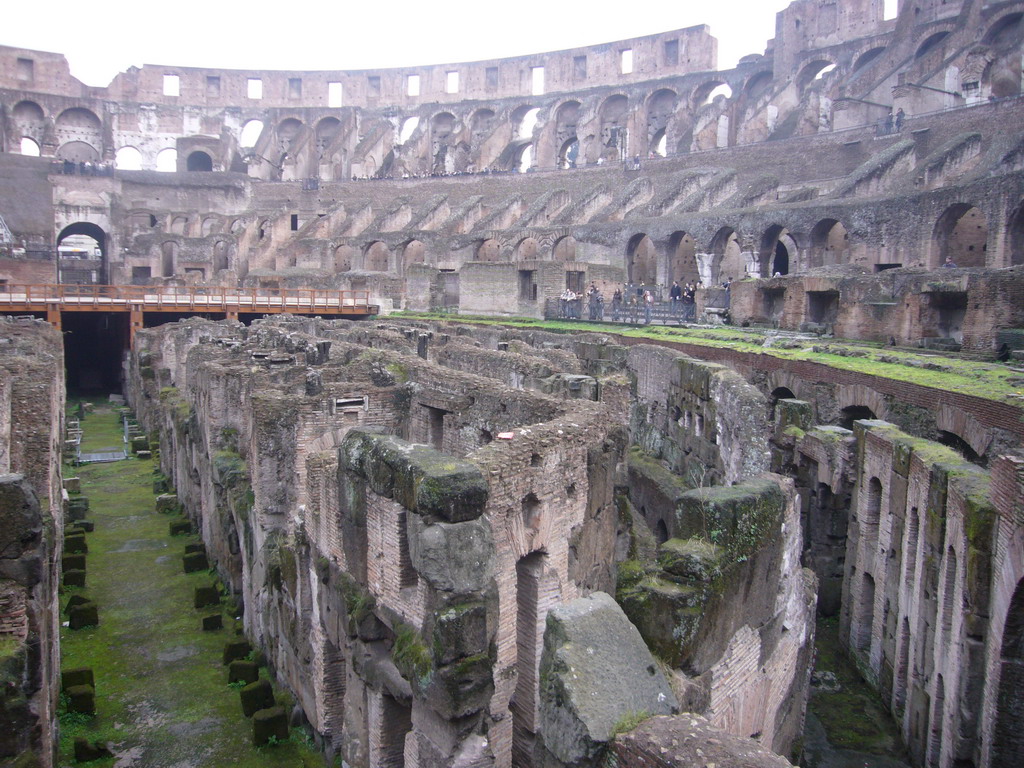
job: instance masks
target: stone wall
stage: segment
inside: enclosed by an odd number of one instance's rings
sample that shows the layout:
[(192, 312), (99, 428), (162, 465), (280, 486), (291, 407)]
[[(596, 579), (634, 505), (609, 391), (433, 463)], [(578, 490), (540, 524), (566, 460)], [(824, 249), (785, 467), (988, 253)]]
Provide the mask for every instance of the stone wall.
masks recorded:
[(60, 660), (59, 639), (59, 588), (64, 508), (61, 465), (63, 441), (65, 395), (60, 334), (41, 321), (0, 318), (0, 459), (0, 552), (0, 634), (3, 699), (3, 735), (0, 739), (0, 759), (23, 757), (30, 752), (44, 768), (55, 764), (56, 716)]

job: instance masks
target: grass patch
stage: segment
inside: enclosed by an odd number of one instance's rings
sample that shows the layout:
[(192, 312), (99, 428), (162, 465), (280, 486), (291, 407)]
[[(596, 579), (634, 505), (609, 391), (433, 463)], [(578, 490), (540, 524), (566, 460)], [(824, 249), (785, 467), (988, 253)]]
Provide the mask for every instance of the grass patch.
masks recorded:
[(890, 348), (871, 342), (832, 340), (807, 340), (792, 348), (763, 345), (768, 333), (761, 330), (732, 327), (714, 328), (696, 328), (657, 326), (625, 326), (614, 324), (537, 320), (530, 318), (503, 318), (402, 312), (399, 316), (459, 323), (526, 328), (562, 333), (589, 333), (610, 334), (659, 342), (668, 341), (770, 356), (781, 359), (816, 362), (835, 368), (978, 397), (1019, 406), (1024, 405), (1024, 387), (1020, 385), (1021, 375), (1004, 365)]
[[(142, 765), (159, 755), (162, 764), (230, 765), (251, 768), (262, 766), (324, 766), (324, 758), (303, 740), (292, 739), (270, 751), (259, 751), (251, 745), (251, 723), (243, 717), (237, 692), (226, 685), (227, 669), (221, 663), (221, 653), (231, 631), (201, 632), (201, 612), (191, 608), (194, 587), (210, 582), (210, 573), (184, 574), (182, 567), (184, 544), (198, 540), (194, 537), (168, 537), (167, 517), (156, 513), (152, 489), (153, 463), (130, 460), (77, 467), (83, 491), (91, 500), (89, 517), (97, 526), (89, 535), (87, 589), (78, 590), (98, 603), (100, 623), (96, 628), (61, 632), (63, 667), (91, 666), (96, 677), (96, 717), (62, 716), (59, 766), (73, 766), (72, 749), (75, 736), (113, 742), (119, 751), (143, 749)], [(82, 421), (86, 436), (120, 434), (118, 415), (112, 407), (100, 405)], [(60, 597), (62, 608), (72, 592), (66, 590)]]

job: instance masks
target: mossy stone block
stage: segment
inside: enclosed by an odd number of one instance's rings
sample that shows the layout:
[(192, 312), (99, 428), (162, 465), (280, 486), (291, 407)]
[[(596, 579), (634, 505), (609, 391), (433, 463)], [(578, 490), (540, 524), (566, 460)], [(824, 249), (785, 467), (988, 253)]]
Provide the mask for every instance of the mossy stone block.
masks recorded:
[(192, 533), (192, 527), (190, 521), (186, 520), (177, 520), (169, 522), (169, 532), (170, 536), (188, 535)]
[(70, 536), (65, 536), (64, 547), (64, 551), (69, 554), (86, 554), (88, 550), (85, 534), (75, 534)]
[(715, 545), (700, 538), (690, 539), (670, 539), (660, 546), (658, 561), (663, 570), (669, 574), (678, 578), (702, 581), (710, 581), (719, 574), (721, 553)]
[(436, 666), (444, 666), (458, 659), (487, 652), (489, 640), (486, 604), (481, 603), (466, 603), (441, 611), (435, 621), (432, 640), (433, 650), (433, 659)]
[(95, 525), (94, 521), (82, 519), (82, 520), (77, 521), (75, 525), (84, 532), (89, 533), (93, 532), (95, 529)]
[(191, 573), (205, 571), (209, 569), (209, 564), (205, 553), (199, 552), (183, 555), (183, 565), (184, 573)]
[(131, 448), (134, 453), (138, 453), (140, 451), (150, 451), (150, 445), (147, 437), (143, 435), (134, 436), (131, 441)]
[(178, 498), (176, 494), (165, 493), (158, 496), (155, 503), (157, 512), (174, 512), (179, 509)]
[(74, 496), (69, 499), (68, 506), (68, 519), (73, 521), (84, 518), (90, 507), (90, 502), (88, 496)]
[(65, 690), (68, 711), (78, 713), (91, 715), (95, 715), (95, 691), (93, 686), (84, 684), (71, 686)]
[(225, 644), (222, 657), (224, 665), (228, 665), (237, 660), (247, 658), (252, 651), (250, 643), (245, 639), (229, 641)]
[(243, 682), (247, 684), (255, 682), (259, 679), (259, 667), (255, 662), (243, 659), (230, 662), (228, 672), (228, 683)]
[(86, 584), (86, 571), (78, 569), (70, 569), (63, 572), (63, 585), (67, 587), (79, 587), (84, 588)]
[(138, 450), (135, 454), (137, 459), (142, 460), (147, 460), (152, 458), (152, 452), (149, 450)]
[(282, 706), (274, 706), (254, 712), (253, 719), (253, 743), (256, 747), (268, 744), (272, 736), (279, 741), (288, 738), (288, 725), (287, 716)]
[(71, 554), (62, 556), (62, 568), (65, 572), (69, 570), (77, 570), (86, 571), (86, 556), (83, 554)]
[(98, 612), (98, 605), (88, 600), (86, 603), (78, 605), (70, 610), (69, 615), (69, 628), (75, 630), (99, 625)]
[(66, 690), (72, 687), (79, 686), (86, 686), (93, 687), (95, 686), (93, 669), (89, 667), (77, 667), (61, 671), (61, 682), (62, 690)]
[(202, 617), (202, 631), (213, 631), (220, 630), (223, 626), (223, 620), (222, 615), (218, 613)]
[(194, 607), (197, 609), (219, 604), (220, 600), (220, 593), (216, 586), (212, 585), (196, 587), (194, 593)]
[(258, 711), (269, 708), (274, 707), (276, 703), (272, 686), (268, 680), (258, 680), (240, 689), (240, 698), (244, 717), (251, 717)]
[(111, 751), (105, 745), (100, 742), (90, 742), (84, 737), (76, 737), (74, 744), (74, 757), (77, 762), (89, 762), (113, 756)]
[(73, 595), (68, 601), (63, 612), (68, 615), (75, 607), (89, 603), (89, 599), (82, 595)]
[(81, 491), (81, 483), (80, 478), (76, 476), (77, 477), (65, 477), (63, 480), (64, 489), (67, 490), (69, 494), (79, 494)]
[(152, 489), (153, 493), (158, 495), (167, 493), (170, 489), (168, 479), (162, 476), (153, 480)]
[(205, 546), (201, 543), (189, 543), (185, 545), (184, 552), (186, 555), (189, 554), (199, 553), (200, 552), (205, 553)]

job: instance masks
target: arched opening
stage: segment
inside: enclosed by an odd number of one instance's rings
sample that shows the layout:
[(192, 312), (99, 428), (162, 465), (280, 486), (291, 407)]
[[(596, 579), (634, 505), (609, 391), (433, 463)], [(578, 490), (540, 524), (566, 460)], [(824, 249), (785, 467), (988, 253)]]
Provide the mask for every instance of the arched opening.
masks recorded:
[(886, 47), (880, 46), (869, 50), (860, 55), (855, 62), (852, 68), (852, 72), (856, 72), (864, 68), (877, 59), (882, 54)]
[(390, 251), (386, 244), (380, 241), (375, 241), (368, 245), (364, 253), (364, 269), (368, 271), (385, 272), (389, 271)]
[(20, 144), (20, 153), (25, 156), (30, 156), (39, 157), (41, 153), (39, 145), (36, 141), (28, 137), (22, 137)]
[(352, 262), (355, 249), (348, 245), (340, 245), (335, 248), (333, 259), (333, 265), (335, 273), (346, 272), (352, 270)]
[(663, 519), (659, 519), (655, 525), (654, 536), (657, 544), (662, 544), (669, 540), (669, 534), (667, 526)]
[[(935, 694), (933, 702), (931, 729), (928, 750), (928, 765), (942, 765), (940, 760), (942, 748), (944, 717), (944, 703), (945, 695), (943, 674), (938, 674), (936, 680)], [(997, 762), (992, 765), (1003, 765)], [(1007, 767), (1013, 763), (1006, 763)]]
[(579, 142), (574, 136), (566, 140), (560, 147), (558, 155), (558, 168), (565, 169), (575, 168), (577, 164), (579, 152)]
[(789, 274), (791, 267), (791, 257), (796, 254), (790, 250), (793, 242), (788, 230), (780, 225), (773, 225), (763, 234), (759, 256), (759, 269), (762, 277), (771, 277)]
[(540, 109), (530, 105), (522, 105), (514, 110), (510, 115), (510, 119), (513, 129), (513, 140), (532, 141), (534, 130), (536, 126)]
[(555, 242), (552, 253), (552, 260), (559, 262), (570, 262), (576, 260), (577, 241), (571, 236), (564, 236)]
[(495, 239), (489, 239), (480, 242), (477, 248), (475, 256), (475, 260), (485, 262), (496, 262), (500, 260), (500, 243)]
[(101, 121), (92, 111), (82, 108), (71, 108), (61, 113), (55, 121), (55, 130), (57, 142), (61, 148), (58, 152), (58, 158), (79, 162), (94, 162), (99, 159), (102, 142)]
[(16, 130), (22, 137), (22, 155), (32, 154), (26, 151), (24, 139), (32, 139), (38, 148), (46, 131), (46, 122), (43, 110), (37, 103), (30, 101), (23, 101), (16, 104), (10, 114)]
[(869, 652), (871, 646), (875, 591), (875, 582), (873, 576), (868, 573), (861, 573), (861, 588), (854, 614), (854, 624), (851, 632), (854, 648), (863, 653)]
[(808, 268), (814, 268), (844, 263), (847, 258), (847, 253), (849, 246), (849, 236), (845, 227), (835, 219), (823, 219), (817, 223), (811, 232), (811, 243), (808, 261)]
[(301, 121), (295, 118), (287, 118), (279, 124), (276, 131), (279, 156), (283, 159), (290, 151), (303, 131), (304, 125)]
[(961, 436), (951, 432), (939, 430), (936, 439), (940, 443), (954, 449), (970, 462), (983, 465), (985, 463), (983, 459)]
[(862, 420), (873, 420), (877, 417), (870, 408), (864, 405), (851, 405), (842, 409), (840, 416), (840, 426), (847, 429), (852, 429), (855, 421)]
[(514, 253), (516, 261), (520, 261), (533, 260), (537, 258), (538, 244), (536, 240), (530, 236), (520, 241), (516, 246)]
[(631, 238), (627, 247), (627, 271), (628, 281), (634, 285), (643, 285), (654, 286), (657, 282), (657, 252), (653, 242), (646, 234), (638, 233)]
[(197, 150), (189, 154), (186, 161), (186, 167), (188, 172), (211, 172), (213, 169), (213, 162), (211, 156), (205, 152)]
[(458, 121), (455, 116), (447, 112), (442, 112), (434, 116), (431, 121), (432, 173), (437, 174), (451, 173), (455, 170), (454, 163), (455, 159), (454, 154), (449, 151), (451, 138), (456, 131)]
[(744, 90), (748, 97), (752, 98), (756, 98), (765, 92), (771, 83), (774, 74), (770, 71), (766, 70), (757, 73), (750, 77), (744, 87)]
[(317, 156), (322, 158), (326, 150), (337, 136), (341, 128), (341, 122), (337, 118), (331, 117), (325, 117), (316, 124), (315, 131), (317, 151)]
[(936, 259), (930, 266), (935, 269), (948, 263), (960, 267), (986, 267), (988, 227), (986, 215), (979, 209), (967, 203), (952, 206), (945, 211), (936, 223), (934, 233)]
[(213, 267), (215, 272), (230, 269), (230, 245), (228, 241), (223, 240), (219, 240), (214, 244), (213, 255)]
[(115, 155), (115, 168), (122, 170), (142, 170), (142, 157), (141, 153), (137, 148), (129, 146), (119, 148)]
[(651, 96), (647, 103), (647, 136), (648, 154), (664, 158), (667, 154), (667, 130), (670, 122), (675, 113), (678, 102), (678, 96), (675, 91), (668, 89), (660, 89)]
[(998, 688), (991, 752), (991, 765), (996, 766), (1024, 765), (1024, 730), (1021, 726), (1020, 714), (1024, 709), (1024, 578), (1017, 583), (1008, 606), (1000, 649)]
[(577, 127), (580, 103), (576, 101), (569, 101), (560, 105), (555, 115), (555, 143), (559, 147), (558, 156), (558, 167), (563, 169), (576, 167), (579, 150), (579, 144), (577, 134)]
[(904, 617), (902, 621), (899, 643), (898, 659), (896, 673), (896, 683), (894, 689), (894, 711), (898, 719), (902, 714), (905, 707), (909, 682), (909, 659), (911, 639), (908, 618)]
[(402, 261), (403, 271), (413, 264), (424, 264), (426, 249), (424, 242), (417, 240), (411, 240), (402, 247)]
[(105, 260), (107, 253), (107, 235), (98, 225), (87, 222), (76, 222), (62, 229), (57, 238), (57, 248), (61, 258), (101, 258)]
[(726, 82), (719, 80), (715, 80), (704, 83), (696, 88), (693, 93), (693, 106), (697, 108), (713, 103), (720, 95), (728, 100), (732, 97), (732, 88)]
[(950, 31), (940, 31), (928, 37), (918, 48), (914, 56), (915, 60), (919, 60), (934, 50), (937, 50), (938, 48), (949, 35)]
[(173, 148), (167, 148), (160, 151), (157, 156), (156, 163), (156, 170), (160, 172), (175, 172), (177, 169), (177, 150)]
[(75, 163), (96, 163), (99, 159), (99, 154), (95, 147), (88, 143), (80, 141), (71, 141), (60, 146), (56, 154), (58, 159)]
[(1016, 12), (1002, 17), (993, 24), (982, 38), (984, 44), (996, 49), (1001, 49), (1009, 47), (1020, 41), (1022, 34), (1022, 26), (1021, 22), (1024, 17), (1024, 13)]
[(513, 167), (520, 173), (525, 173), (533, 167), (534, 157), (534, 149), (532, 144), (526, 144), (518, 151), (518, 158)]
[(265, 127), (264, 123), (260, 120), (255, 119), (247, 121), (244, 125), (240, 133), (239, 144), (243, 149), (250, 149), (255, 147)]
[(678, 281), (682, 285), (690, 284), (697, 285), (700, 281), (699, 271), (696, 260), (696, 241), (688, 232), (676, 231), (669, 238), (669, 250), (670, 256), (668, 282)]
[(738, 237), (736, 231), (728, 227), (723, 227), (716, 234), (711, 243), (711, 251), (713, 255), (713, 262), (711, 272), (711, 285), (713, 286), (742, 279), (746, 274), (746, 267)]
[(819, 79), (829, 72), (835, 69), (835, 63), (825, 59), (819, 59), (806, 64), (800, 71), (797, 77), (797, 86), (801, 91), (808, 87), (812, 82)]
[(625, 159), (628, 149), (627, 124), (629, 114), (628, 109), (629, 104), (626, 95), (616, 94), (606, 99), (599, 108), (600, 130), (600, 149), (599, 158), (607, 162)]

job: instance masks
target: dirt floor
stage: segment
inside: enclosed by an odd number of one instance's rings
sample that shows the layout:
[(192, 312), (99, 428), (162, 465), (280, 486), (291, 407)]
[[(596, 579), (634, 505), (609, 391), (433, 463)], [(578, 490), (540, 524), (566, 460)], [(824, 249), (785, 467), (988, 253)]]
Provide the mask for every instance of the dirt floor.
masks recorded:
[[(185, 574), (181, 563), (185, 544), (199, 541), (195, 536), (169, 537), (169, 521), (178, 517), (155, 511), (153, 487), (155, 460), (128, 459), (117, 462), (65, 468), (65, 476), (78, 474), (90, 503), (89, 519), (95, 522), (95, 531), (88, 534), (87, 587), (62, 590), (61, 608), (75, 592), (84, 594), (99, 605), (99, 627), (61, 631), (63, 669), (90, 665), (95, 673), (97, 714), (93, 717), (63, 712), (61, 716), (60, 766), (72, 766), (74, 736), (111, 743), (115, 756), (88, 764), (102, 768), (201, 768), (273, 766), (324, 766), (324, 760), (301, 729), (293, 729), (287, 741), (257, 749), (252, 746), (252, 724), (242, 713), (237, 689), (227, 685), (227, 669), (221, 662), (224, 643), (236, 635), (228, 598), (222, 600), (224, 630), (201, 632), (200, 619), (219, 608), (193, 609), (193, 588), (216, 580), (211, 572)], [(83, 421), (85, 450), (95, 451), (122, 446), (119, 417), (112, 406), (100, 403)], [(291, 701), (278, 689), (278, 701), (291, 711)]]

